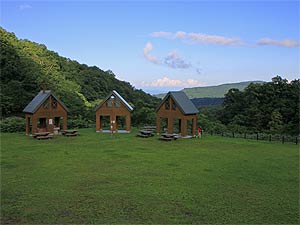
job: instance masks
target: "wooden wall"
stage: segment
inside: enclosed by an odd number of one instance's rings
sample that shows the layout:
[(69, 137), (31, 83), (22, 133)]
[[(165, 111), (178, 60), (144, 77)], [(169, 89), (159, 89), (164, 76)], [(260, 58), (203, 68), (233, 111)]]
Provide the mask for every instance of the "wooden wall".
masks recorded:
[(117, 131), (118, 124), (117, 123), (117, 116), (124, 116), (126, 119), (126, 131), (128, 131), (128, 133), (131, 129), (131, 113), (121, 101), (118, 107), (117, 108), (114, 101), (111, 107), (110, 107), (106, 104), (107, 102), (106, 100), (96, 111), (96, 131), (102, 131), (102, 121), (100, 120), (100, 116), (108, 116), (110, 117), (110, 121), (114, 121), (116, 122), (112, 124), (113, 128), (113, 131)]
[[(29, 124), (28, 118), (30, 118), (32, 125), (32, 133), (34, 133), (38, 132), (38, 127), (37, 127), (39, 119), (40, 118), (46, 118), (46, 123), (47, 129), (49, 132), (53, 132), (55, 120), (54, 118), (57, 117), (63, 117), (63, 129), (66, 130), (67, 128), (67, 112), (63, 106), (50, 95), (48, 99), (39, 107), (37, 111), (33, 114), (26, 113), (25, 115), (26, 123), (26, 134), (29, 134)], [(52, 107), (54, 102), (56, 102), (56, 107)], [(49, 124), (49, 119), (52, 119), (52, 124)]]

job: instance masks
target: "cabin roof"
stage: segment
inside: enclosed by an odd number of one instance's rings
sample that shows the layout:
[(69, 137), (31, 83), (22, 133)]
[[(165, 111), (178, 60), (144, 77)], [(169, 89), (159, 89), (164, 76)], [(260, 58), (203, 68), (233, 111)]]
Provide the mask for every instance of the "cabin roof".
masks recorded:
[(66, 111), (69, 111), (67, 107), (50, 91), (52, 90), (46, 90), (44, 91), (40, 91), (33, 99), (24, 109), (23, 112), (26, 113), (32, 113), (32, 114), (36, 112), (41, 105), (47, 100), (50, 95), (56, 99), (63, 107)]
[(96, 109), (97, 110), (109, 99), (112, 95), (122, 102), (129, 111), (133, 111), (133, 107), (131, 106), (130, 105), (117, 91), (113, 90), (99, 105)]
[(188, 115), (193, 114), (197, 114), (199, 111), (188, 97), (183, 91), (170, 91), (164, 98), (161, 102), (156, 111), (158, 111), (161, 106), (166, 100), (169, 96), (173, 99), (182, 112), (183, 114)]

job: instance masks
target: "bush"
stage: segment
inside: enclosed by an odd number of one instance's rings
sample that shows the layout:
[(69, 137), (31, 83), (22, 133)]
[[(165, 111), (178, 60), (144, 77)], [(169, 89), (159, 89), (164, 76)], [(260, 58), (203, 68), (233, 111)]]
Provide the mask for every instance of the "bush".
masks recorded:
[(68, 128), (70, 129), (77, 128), (86, 128), (93, 127), (92, 123), (93, 125), (94, 123), (90, 120), (88, 120), (80, 116), (76, 117), (68, 119), (67, 124), (68, 124)]
[(5, 119), (0, 122), (0, 131), (3, 132), (9, 133), (18, 132), (24, 132), (25, 130), (25, 119), (20, 117), (10, 117)]

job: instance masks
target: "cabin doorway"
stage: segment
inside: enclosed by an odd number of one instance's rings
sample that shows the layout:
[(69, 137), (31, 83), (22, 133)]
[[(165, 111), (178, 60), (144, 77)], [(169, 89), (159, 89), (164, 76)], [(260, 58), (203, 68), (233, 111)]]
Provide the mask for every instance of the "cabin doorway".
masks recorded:
[(187, 120), (187, 135), (188, 135), (192, 136), (193, 134), (193, 120)]
[(103, 116), (100, 116), (100, 130), (109, 130), (111, 129), (110, 125), (111, 127), (110, 122), (111, 124), (110, 117), (109, 115), (105, 116), (101, 115)]
[(160, 133), (167, 133), (168, 131), (168, 118), (160, 118)]
[(46, 132), (47, 130), (47, 125), (46, 120), (47, 122), (46, 118), (39, 118), (38, 120), (37, 129), (38, 127), (38, 132)]
[(126, 130), (126, 116), (117, 116), (116, 119), (117, 126), (116, 129), (119, 130)]
[(181, 119), (176, 118), (176, 119), (173, 120), (173, 132), (177, 134), (180, 134), (181, 132)]

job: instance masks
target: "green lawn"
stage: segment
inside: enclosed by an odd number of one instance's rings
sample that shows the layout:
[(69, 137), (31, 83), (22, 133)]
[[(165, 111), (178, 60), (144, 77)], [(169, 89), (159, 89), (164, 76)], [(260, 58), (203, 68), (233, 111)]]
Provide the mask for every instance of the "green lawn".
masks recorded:
[(1, 134), (1, 224), (10, 223), (16, 224), (33, 223), (45, 224), (88, 223), (148, 223), (155, 224), (210, 223), (295, 224), (299, 224), (299, 146), (289, 143), (283, 144), (279, 143), (217, 137), (206, 135), (201, 139), (181, 139), (171, 142), (161, 142), (155, 137), (144, 139), (135, 137), (136, 133), (128, 134), (119, 134), (112, 138), (107, 134), (100, 134), (91, 129), (82, 129), (80, 137), (70, 138), (59, 136), (52, 140), (39, 141), (21, 134)]

